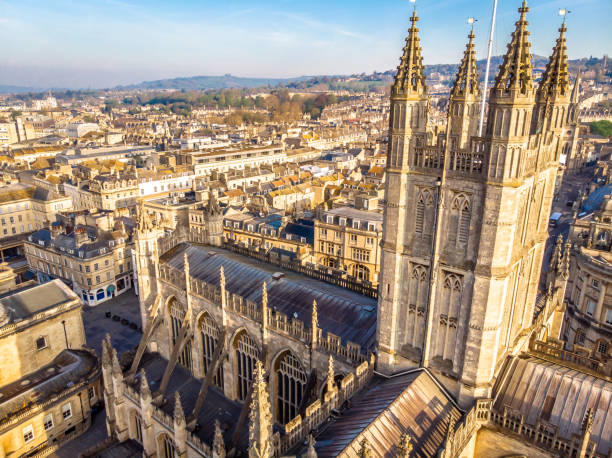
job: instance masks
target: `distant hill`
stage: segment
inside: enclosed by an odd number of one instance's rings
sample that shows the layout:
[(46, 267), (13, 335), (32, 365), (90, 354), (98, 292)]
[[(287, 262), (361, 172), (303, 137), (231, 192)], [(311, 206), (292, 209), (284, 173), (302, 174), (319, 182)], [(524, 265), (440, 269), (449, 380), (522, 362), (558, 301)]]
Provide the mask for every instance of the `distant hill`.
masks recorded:
[(0, 93), (21, 93), (34, 92), (38, 90), (40, 90), (40, 88), (27, 87), (8, 85), (0, 85)]
[(117, 86), (116, 89), (123, 90), (145, 89), (194, 90), (242, 88), (273, 87), (286, 84), (295, 81), (303, 81), (312, 78), (307, 76), (292, 78), (261, 78), (239, 77), (228, 74), (221, 76), (204, 76), (184, 77), (141, 82), (141, 83), (123, 86)]

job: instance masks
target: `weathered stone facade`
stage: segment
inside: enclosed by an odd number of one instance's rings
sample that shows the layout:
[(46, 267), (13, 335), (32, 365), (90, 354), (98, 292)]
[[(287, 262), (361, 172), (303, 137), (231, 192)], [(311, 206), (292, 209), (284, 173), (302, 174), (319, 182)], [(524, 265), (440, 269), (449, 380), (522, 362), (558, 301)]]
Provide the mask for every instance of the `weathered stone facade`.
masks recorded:
[(540, 86), (535, 89), (530, 60), (526, 15), (528, 8), (524, 5), (491, 94), (486, 130), (481, 138), (475, 135), (480, 95), (478, 87), (472, 33), (450, 98), (447, 134), (431, 139), (427, 131), (427, 96), (415, 13), (391, 96), (390, 143), (387, 167), (386, 209), (378, 326), (379, 353), (378, 368), (388, 374), (418, 366), (432, 368), (446, 386), (467, 406), (476, 397), (490, 396), (491, 383), (505, 356), (515, 352), (526, 344), (524, 331), (531, 325), (547, 231), (547, 224), (562, 145), (560, 139), (567, 120), (570, 97), (565, 49), (565, 24), (560, 30), (560, 36)]

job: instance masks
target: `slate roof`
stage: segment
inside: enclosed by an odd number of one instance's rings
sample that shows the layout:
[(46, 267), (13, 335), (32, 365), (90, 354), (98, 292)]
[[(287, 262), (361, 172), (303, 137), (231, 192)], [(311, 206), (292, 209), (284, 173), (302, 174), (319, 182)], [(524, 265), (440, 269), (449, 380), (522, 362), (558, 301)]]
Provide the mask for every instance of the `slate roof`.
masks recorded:
[(558, 426), (560, 438), (571, 439), (572, 434), (580, 434), (582, 423), (588, 408), (594, 409), (594, 420), (591, 438), (598, 444), (597, 451), (606, 457), (612, 448), (612, 384), (608, 381), (550, 362), (534, 357), (516, 357), (506, 363), (504, 373), (498, 379), (505, 381), (494, 389), (494, 409), (502, 413), (506, 405), (522, 414), (526, 423), (534, 425), (540, 420)]
[[(360, 345), (363, 351), (369, 350), (375, 341), (377, 303), (375, 299), (369, 298), (336, 286), (319, 281), (263, 263), (220, 249), (186, 244), (178, 250), (169, 253), (169, 258), (164, 257), (163, 261), (182, 272), (184, 268), (184, 251), (188, 254), (191, 276), (214, 285), (219, 285), (219, 270), (222, 265), (225, 273), (227, 291), (261, 305), (262, 283), (267, 282), (268, 301), (270, 309), (280, 311), (289, 317), (296, 316), (309, 327), (313, 300), (317, 301), (319, 325), (323, 332), (330, 332), (341, 337), (344, 345), (348, 340)], [(284, 277), (277, 279), (273, 278), (273, 273), (283, 271)]]
[(582, 211), (587, 212), (591, 212), (599, 209), (601, 206), (605, 196), (612, 194), (612, 185), (606, 185), (596, 189), (588, 195), (582, 207)]
[[(210, 445), (212, 444), (214, 435), (214, 423), (217, 418), (220, 422), (226, 443), (230, 443), (242, 408), (242, 403), (228, 399), (212, 384), (208, 391), (198, 417), (199, 428), (196, 433), (199, 438)], [(165, 395), (166, 400), (160, 408), (173, 418), (175, 392), (179, 392), (185, 416), (189, 416), (193, 410), (202, 384), (202, 380), (195, 378), (189, 371), (177, 364), (172, 373)], [(139, 367), (145, 371), (151, 391), (154, 392), (158, 389), (168, 362), (165, 358), (156, 353), (145, 353)], [(245, 451), (248, 447), (248, 419), (247, 425), (243, 426), (238, 443), (238, 448)], [(140, 391), (140, 371), (133, 385), (136, 390)]]
[(463, 414), (451, 401), (450, 397), (444, 392), (426, 370), (418, 369), (408, 373), (389, 378), (375, 375), (368, 385), (350, 400), (350, 406), (337, 418), (333, 419), (322, 433), (315, 437), (316, 442), (315, 447), (319, 458), (336, 457), (344, 451), (349, 456), (358, 456), (361, 441), (366, 437), (371, 446), (373, 456), (390, 458), (398, 455), (397, 447), (403, 433), (408, 433), (412, 439), (413, 451), (410, 457), (434, 457), (444, 442), (451, 414), (456, 420)]
[(283, 231), (284, 234), (288, 234), (295, 235), (299, 241), (301, 237), (305, 237), (307, 244), (314, 244), (314, 225), (307, 225), (296, 223), (288, 223), (285, 227)]

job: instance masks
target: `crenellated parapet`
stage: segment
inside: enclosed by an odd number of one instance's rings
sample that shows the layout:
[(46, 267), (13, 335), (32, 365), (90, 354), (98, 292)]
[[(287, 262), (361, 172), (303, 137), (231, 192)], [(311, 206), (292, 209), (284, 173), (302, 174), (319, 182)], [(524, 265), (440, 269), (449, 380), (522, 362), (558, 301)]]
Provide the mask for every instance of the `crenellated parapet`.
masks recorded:
[(338, 408), (368, 383), (374, 373), (374, 356), (369, 359), (364, 361), (352, 372), (346, 375), (341, 381), (334, 394), (330, 396), (326, 396), (322, 399), (318, 399), (305, 408), (304, 415), (298, 415), (285, 425), (285, 433), (282, 437), (277, 433), (279, 439), (276, 451), (276, 456), (284, 456), (287, 452), (300, 443), (314, 430), (323, 424), (330, 416), (333, 410)]

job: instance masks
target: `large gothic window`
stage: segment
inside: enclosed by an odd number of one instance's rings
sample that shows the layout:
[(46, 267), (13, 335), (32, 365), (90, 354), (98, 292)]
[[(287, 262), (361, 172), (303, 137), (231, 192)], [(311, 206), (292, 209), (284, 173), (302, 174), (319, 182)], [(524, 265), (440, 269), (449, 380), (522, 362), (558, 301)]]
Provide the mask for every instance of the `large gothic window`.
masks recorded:
[(283, 357), (278, 359), (275, 367), (276, 375), (277, 397), (277, 418), (280, 423), (285, 424), (296, 416), (302, 403), (304, 391), (307, 380), (307, 376), (298, 359), (288, 351)]
[(160, 458), (175, 458), (176, 454), (176, 449), (173, 441), (169, 435), (163, 432), (158, 438), (158, 446), (159, 454)]
[[(173, 297), (169, 305), (170, 313), (171, 328), (172, 342), (173, 346), (177, 344), (180, 335), (182, 324), (186, 314), (185, 308)], [(190, 370), (192, 369), (191, 348), (191, 342), (189, 339), (185, 344), (178, 358), (178, 363)]]
[(142, 430), (142, 419), (140, 415), (137, 411), (132, 411), (131, 417), (131, 421), (132, 433), (134, 439), (141, 443), (142, 443), (143, 439)]
[(259, 358), (259, 350), (254, 340), (244, 332), (237, 337), (235, 344), (236, 349), (238, 393), (237, 393), (239, 400), (245, 400), (248, 394), (253, 378), (253, 372), (256, 362)]
[[(214, 320), (206, 313), (199, 321), (198, 326), (201, 335), (202, 345), (202, 359), (204, 375), (205, 377), (213, 362), (213, 356), (218, 343), (220, 331)], [(223, 369), (222, 364), (219, 364), (217, 371), (213, 378), (213, 383), (223, 391)]]

